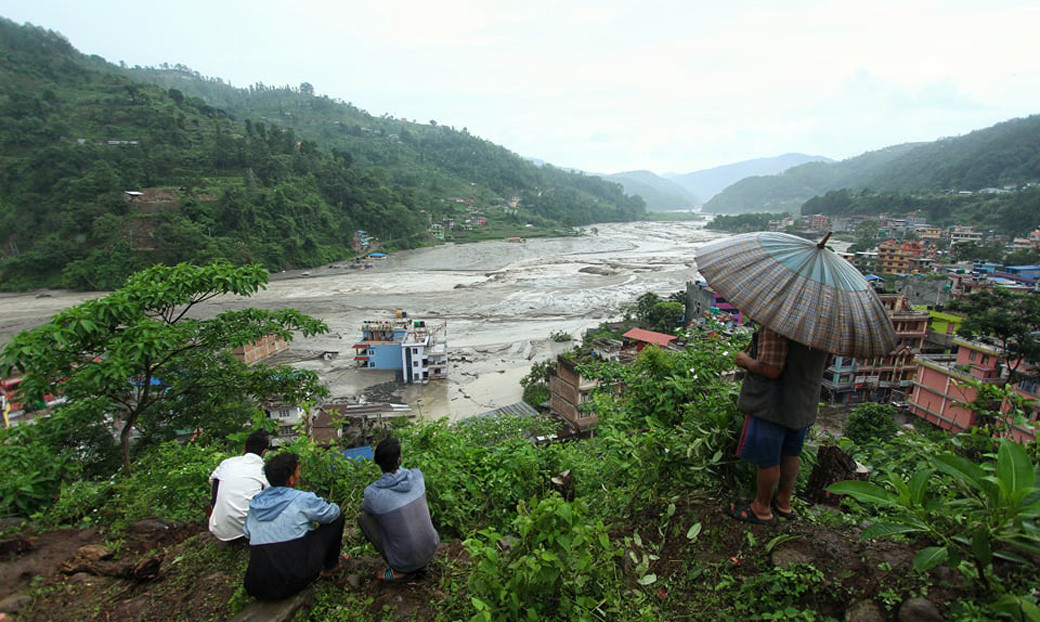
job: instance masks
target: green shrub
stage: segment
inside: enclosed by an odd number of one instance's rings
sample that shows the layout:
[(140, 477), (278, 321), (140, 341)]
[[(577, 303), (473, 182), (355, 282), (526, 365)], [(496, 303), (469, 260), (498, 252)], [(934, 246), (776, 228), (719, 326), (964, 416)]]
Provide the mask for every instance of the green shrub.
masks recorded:
[(28, 517), (34, 512), (50, 504), (58, 494), (64, 481), (75, 479), (79, 472), (75, 461), (70, 461), (68, 451), (55, 455), (54, 449), (46, 444), (26, 425), (8, 429), (0, 429), (0, 476), (0, 517), (15, 516)]
[(934, 544), (918, 551), (914, 559), (914, 569), (925, 571), (944, 563), (953, 568), (974, 570), (974, 578), (987, 590), (1001, 591), (1001, 586), (994, 579), (992, 568), (996, 559), (1028, 565), (1027, 556), (1040, 555), (1040, 530), (1035, 522), (1040, 515), (1040, 487), (1037, 483), (1037, 466), (1022, 447), (1009, 439), (1000, 439), (996, 457), (977, 463), (951, 453), (922, 457), (922, 463), (908, 480), (893, 473), (887, 473), (886, 488), (872, 482), (858, 481), (839, 482), (827, 488), (830, 493), (847, 495), (888, 514), (862, 532), (862, 539), (917, 534)]
[(556, 495), (540, 500), (532, 499), (529, 508), (522, 504), (513, 525), (517, 537), (508, 537), (490, 528), (464, 542), (474, 562), (468, 581), (471, 601), (477, 611), (472, 621), (565, 619), (586, 620), (603, 616), (597, 610), (607, 594), (615, 589), (613, 551), (603, 523), (588, 516), (581, 502), (568, 503)]
[(843, 432), (845, 436), (859, 445), (875, 444), (892, 438), (899, 429), (893, 418), (896, 413), (895, 408), (888, 404), (872, 403), (865, 403), (856, 407), (846, 422)]
[(175, 442), (166, 442), (141, 457), (132, 475), (116, 475), (113, 485), (113, 496), (107, 507), (114, 520), (130, 522), (141, 518), (154, 516), (181, 521), (198, 521), (204, 519), (206, 506), (209, 502), (209, 491), (208, 478), (220, 461), (231, 455), (216, 448), (190, 444), (183, 445)]

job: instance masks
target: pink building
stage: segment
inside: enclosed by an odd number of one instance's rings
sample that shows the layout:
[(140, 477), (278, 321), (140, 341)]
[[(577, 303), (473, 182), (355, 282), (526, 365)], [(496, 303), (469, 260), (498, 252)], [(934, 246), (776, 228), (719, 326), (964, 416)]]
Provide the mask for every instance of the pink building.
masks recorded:
[[(977, 424), (975, 414), (963, 405), (975, 399), (976, 391), (963, 382), (968, 380), (1001, 386), (1006, 384), (1007, 378), (1000, 360), (1000, 351), (996, 348), (985, 344), (957, 339), (953, 342), (959, 347), (956, 355), (920, 355), (915, 359), (918, 365), (907, 407), (912, 414), (953, 432), (964, 431)], [(1035, 425), (1012, 424), (1010, 433), (1013, 439), (1019, 442), (1029, 442), (1036, 438)], [(1016, 384), (1015, 392), (1033, 399), (1037, 398), (1035, 382), (1029, 383), (1023, 380)], [(1035, 424), (1037, 413), (1035, 409), (1030, 415), (1031, 421)], [(1005, 404), (1001, 409), (1007, 411), (1010, 406)]]

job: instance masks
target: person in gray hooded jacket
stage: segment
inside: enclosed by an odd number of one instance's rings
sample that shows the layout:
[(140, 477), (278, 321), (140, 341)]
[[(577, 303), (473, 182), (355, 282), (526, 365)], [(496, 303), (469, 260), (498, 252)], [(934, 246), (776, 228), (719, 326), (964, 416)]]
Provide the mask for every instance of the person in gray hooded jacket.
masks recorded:
[(386, 560), (387, 566), (381, 578), (390, 581), (404, 580), (431, 562), (440, 542), (439, 535), (432, 523), (426, 499), (424, 477), (419, 469), (401, 469), (401, 449), (398, 439), (388, 438), (380, 442), (374, 453), (374, 459), (384, 474), (365, 489), (358, 523), (366, 537)]
[(343, 568), (348, 557), (340, 555), (345, 520), (337, 504), (328, 502), (313, 493), (294, 489), (300, 478), (299, 458), (294, 452), (283, 452), (270, 459), (263, 469), (271, 486), (251, 498), (244, 528), (245, 536), (249, 539), (250, 555), (244, 582), (247, 594), (261, 600), (275, 600), (287, 597), (301, 590), (320, 576), (323, 570), (328, 574)]

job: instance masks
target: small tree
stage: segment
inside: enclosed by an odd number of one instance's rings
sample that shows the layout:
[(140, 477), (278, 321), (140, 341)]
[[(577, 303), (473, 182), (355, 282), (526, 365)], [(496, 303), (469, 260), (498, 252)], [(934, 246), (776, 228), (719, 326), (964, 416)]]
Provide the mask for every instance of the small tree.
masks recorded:
[(872, 403), (865, 403), (856, 407), (847, 420), (843, 430), (843, 435), (861, 446), (870, 443), (875, 443), (892, 438), (899, 429), (894, 420), (895, 408), (888, 404)]
[(973, 338), (984, 336), (992, 337), (998, 341), (1002, 360), (1009, 373), (1008, 384), (1014, 384), (1022, 362), (1040, 366), (1040, 297), (1033, 295), (1018, 295), (1001, 288), (979, 291), (966, 298), (951, 301), (948, 308), (965, 314), (966, 318), (958, 332), (962, 336)]
[[(289, 368), (249, 367), (230, 356), (230, 350), (272, 334), (291, 341), (295, 330), (308, 336), (328, 331), (325, 323), (293, 310), (264, 311), (252, 308), (225, 312), (204, 320), (190, 314), (199, 304), (221, 295), (250, 296), (267, 285), (267, 271), (259, 265), (236, 266), (215, 264), (203, 267), (181, 264), (174, 267), (158, 265), (131, 276), (124, 287), (103, 298), (88, 301), (62, 311), (45, 324), (16, 336), (0, 353), (0, 370), (25, 372), (21, 387), (26, 401), (38, 399), (48, 393), (60, 393), (68, 403), (54, 414), (58, 421), (67, 420), (70, 425), (51, 425), (74, 443), (80, 428), (97, 427), (110, 418), (118, 428), (122, 466), (130, 470), (132, 432), (140, 427), (170, 430), (162, 424), (177, 421), (206, 425), (209, 417), (235, 404), (276, 396), (286, 402), (299, 403), (324, 392), (315, 374)], [(246, 420), (245, 410), (238, 410), (240, 424)]]

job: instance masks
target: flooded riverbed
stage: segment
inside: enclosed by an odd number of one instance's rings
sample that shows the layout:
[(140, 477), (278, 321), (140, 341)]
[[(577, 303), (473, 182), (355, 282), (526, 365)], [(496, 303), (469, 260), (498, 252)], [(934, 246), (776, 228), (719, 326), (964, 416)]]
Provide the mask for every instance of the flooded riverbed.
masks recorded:
[[(569, 348), (571, 344), (555, 344), (547, 338), (552, 331), (565, 331), (578, 338), (584, 330), (620, 315), (622, 309), (648, 290), (663, 295), (685, 289), (685, 283), (697, 277), (693, 258), (696, 247), (721, 235), (703, 230), (701, 223), (642, 223), (598, 224), (596, 233), (571, 238), (531, 239), (521, 244), (499, 241), (433, 247), (395, 253), (364, 271), (337, 264), (303, 272), (274, 274), (267, 289), (248, 299), (224, 298), (208, 302), (200, 312), (211, 315), (232, 307), (295, 308), (325, 321), (331, 330), (325, 335), (295, 341), (277, 360), (319, 372), (334, 398), (354, 400), (364, 393), (368, 399), (408, 402), (424, 418), (462, 418), (521, 400), (519, 381), (534, 363)], [(423, 386), (396, 386), (393, 373), (356, 369), (353, 349), (363, 320), (388, 317), (396, 310), (408, 311), (409, 316), (447, 325), (450, 379)], [(37, 293), (0, 295), (0, 338), (7, 341), (12, 333), (35, 325), (62, 308), (98, 294)], [(326, 351), (339, 352), (339, 357), (324, 361), (319, 354)]]

